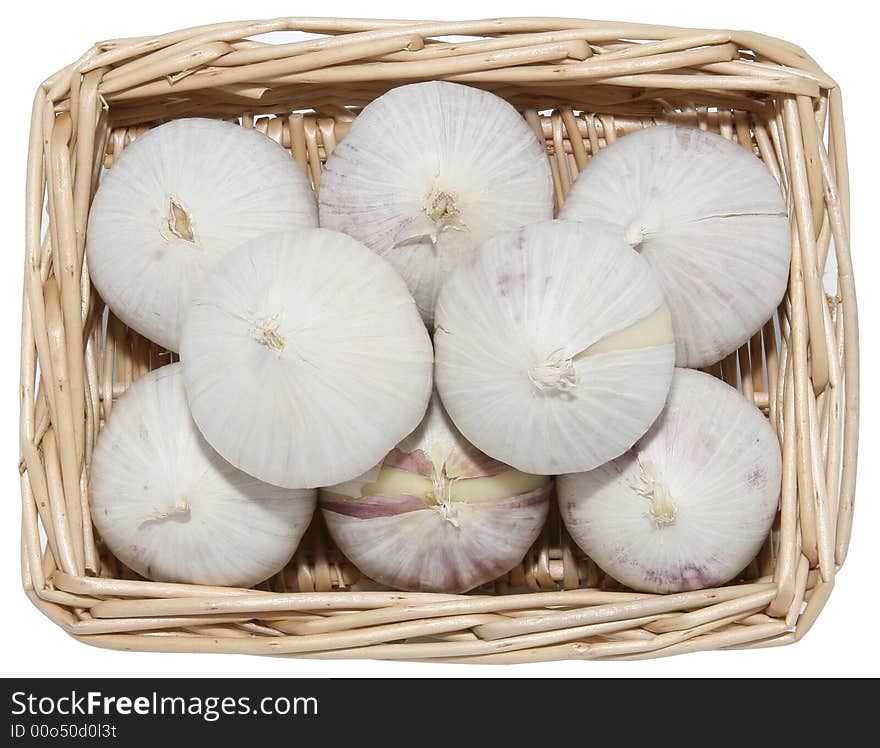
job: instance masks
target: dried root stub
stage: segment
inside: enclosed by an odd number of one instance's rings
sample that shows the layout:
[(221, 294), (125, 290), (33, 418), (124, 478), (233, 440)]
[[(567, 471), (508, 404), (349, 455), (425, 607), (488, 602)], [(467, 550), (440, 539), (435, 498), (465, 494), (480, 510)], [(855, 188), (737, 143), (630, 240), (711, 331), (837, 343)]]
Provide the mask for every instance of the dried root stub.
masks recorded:
[(776, 436), (764, 415), (730, 386), (703, 372), (676, 368), (666, 408), (651, 428), (626, 454), (590, 472), (560, 476), (557, 480), (560, 510), (572, 538), (606, 573), (635, 590), (664, 593), (718, 586), (730, 580), (754, 558), (766, 538), (776, 514), (781, 486), (781, 454)]
[(598, 225), (550, 220), (500, 235), (482, 246), (473, 264), (457, 269), (442, 290), (437, 309), (435, 378), (446, 409), (461, 432), (482, 451), (525, 472), (548, 475), (589, 470), (626, 451), (647, 429), (662, 409), (672, 376), (674, 352), (670, 315), (648, 264), (619, 238)]
[(445, 278), (457, 266), (470, 260), (476, 248), (499, 232), (553, 217), (553, 180), (544, 149), (523, 117), (506, 101), (486, 91), (447, 82), (426, 82), (397, 87), (369, 104), (355, 120), (349, 133), (333, 152), (323, 169), (319, 202), (321, 225), (350, 234), (387, 259), (404, 278), (426, 323), (431, 326), (437, 295)]
[(90, 212), (86, 247), (91, 277), (99, 293), (119, 319), (139, 333), (170, 350), (179, 351), (180, 333), (191, 290), (214, 264), (236, 246), (262, 234), (318, 225), (315, 196), (305, 175), (283, 147), (258, 131), (218, 120), (191, 118), (176, 120), (150, 130), (128, 146), (101, 181)]
[(716, 134), (693, 128), (663, 126), (646, 128), (622, 138), (599, 152), (579, 175), (559, 214), (563, 219), (605, 222), (650, 264), (662, 288), (671, 313), (675, 335), (677, 365), (696, 368), (713, 364), (741, 346), (768, 320), (781, 301), (787, 285), (791, 250), (790, 225), (780, 188), (768, 169), (751, 151)]
[(206, 585), (251, 586), (279, 571), (292, 556), (311, 519), (317, 498), (314, 490), (287, 490), (260, 481), (231, 466), (205, 442), (192, 420), (186, 401), (180, 364), (167, 365), (140, 378), (120, 397), (99, 437), (92, 461), (90, 489), (91, 516), (99, 534), (116, 557), (139, 574), (152, 580)]
[(520, 562), (539, 534), (548, 511), (552, 481), (549, 477), (525, 474), (484, 455), (472, 445), (456, 430), (435, 394), (421, 426), (387, 455), (383, 462), (359, 478), (321, 491), (321, 507), (330, 532), (339, 548), (364, 574), (383, 584), (403, 590), (462, 593), (498, 577)]

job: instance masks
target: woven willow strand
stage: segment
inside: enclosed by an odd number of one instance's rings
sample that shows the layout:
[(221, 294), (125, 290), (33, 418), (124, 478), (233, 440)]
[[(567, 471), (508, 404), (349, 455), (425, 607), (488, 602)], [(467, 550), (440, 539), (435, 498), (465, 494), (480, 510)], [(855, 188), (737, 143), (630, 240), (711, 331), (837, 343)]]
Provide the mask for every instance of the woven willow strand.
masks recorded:
[[(789, 644), (805, 636), (827, 600), (848, 546), (852, 523), (858, 431), (859, 365), (857, 311), (849, 248), (849, 180), (841, 94), (835, 83), (803, 50), (793, 44), (751, 32), (546, 18), (514, 18), (453, 22), (314, 18), (284, 18), (208, 25), (157, 36), (105, 41), (44, 81), (34, 99), (28, 160), (21, 373), (22, 581), (34, 605), (71, 635), (94, 646), (155, 651), (233, 652), (316, 657), (374, 657), (450, 662), (524, 662), (557, 659), (636, 659), (695, 651)], [(89, 206), (100, 176), (134, 138), (166, 119), (192, 115), (238, 119), (282, 144), (319, 189), (322, 166), (363, 106), (397, 84), (428, 79), (454, 80), (494, 91), (518, 108), (547, 149), (558, 206), (591, 156), (616, 139), (642, 127), (671, 122), (715, 131), (761, 157), (782, 188), (792, 217), (792, 270), (789, 290), (776, 315), (739, 350), (708, 370), (742, 391), (771, 420), (784, 454), (781, 508), (764, 548), (737, 581), (723, 588), (663, 596), (626, 591), (573, 546), (554, 508), (541, 536), (520, 565), (491, 585), (466, 596), (361, 590), (358, 572), (337, 552), (317, 519), (286, 569), (254, 590), (151, 582), (139, 578), (112, 556), (93, 533), (87, 500), (91, 453), (114, 401), (138, 377), (177, 358), (125, 327), (111, 312), (103, 327), (104, 304), (91, 287), (84, 250)], [(821, 278), (829, 251), (837, 256), (838, 292), (826, 297)], [(308, 32), (319, 36), (274, 45), (254, 37), (279, 30)]]

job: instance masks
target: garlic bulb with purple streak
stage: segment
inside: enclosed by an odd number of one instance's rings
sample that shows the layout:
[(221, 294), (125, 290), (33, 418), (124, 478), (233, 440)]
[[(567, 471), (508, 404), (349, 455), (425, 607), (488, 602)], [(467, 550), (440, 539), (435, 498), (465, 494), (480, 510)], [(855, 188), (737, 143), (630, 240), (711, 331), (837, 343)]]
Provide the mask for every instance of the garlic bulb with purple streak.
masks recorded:
[(648, 264), (618, 237), (596, 226), (564, 221), (547, 221), (502, 234), (483, 245), (472, 264), (459, 268), (445, 284), (438, 301), (435, 337), (436, 385), (449, 415), (464, 435), (486, 454), (526, 472), (551, 475), (588, 470), (623, 453), (645, 432), (663, 408), (674, 366), (673, 336), (668, 310)]
[(787, 285), (791, 247), (790, 226), (781, 189), (767, 168), (751, 151), (716, 134), (692, 128), (665, 126), (648, 128), (623, 137), (594, 156), (574, 184), (560, 212), (560, 219), (606, 221), (649, 262), (661, 286), (673, 318), (677, 366), (700, 367), (717, 362), (746, 342), (770, 317), (782, 298)]
[(634, 590), (663, 593), (718, 586), (732, 579), (756, 556), (767, 537), (776, 514), (781, 484), (781, 455), (777, 438), (764, 415), (734, 389), (704, 372), (676, 368), (667, 405), (655, 424), (626, 454), (590, 472), (560, 476), (557, 481), (560, 510), (571, 537), (606, 573)]
[(321, 226), (350, 234), (387, 259), (404, 278), (426, 322), (431, 325), (437, 294), (444, 279), (454, 267), (469, 260), (477, 246), (498, 232), (553, 217), (553, 181), (543, 144), (518, 112), (504, 100), (488, 92), (458, 84), (434, 81), (397, 87), (375, 100), (358, 115), (349, 132), (329, 157), (321, 178), (319, 206)]
[(520, 562), (539, 533), (547, 516), (552, 479), (523, 473), (486, 456), (466, 441), (452, 424), (435, 393), (421, 426), (400, 443), (380, 464), (358, 479), (320, 490), (320, 504), (331, 535), (340, 549), (364, 574), (381, 583), (398, 589), (455, 593), (467, 591), (500, 576)]
[(92, 520), (102, 539), (118, 559), (141, 575), (156, 581), (248, 587), (265, 579), (280, 570), (291, 558), (311, 519), (316, 501), (315, 490), (289, 490), (266, 484), (226, 463), (206, 442), (194, 424), (186, 402), (180, 364), (171, 364), (153, 371), (134, 382), (115, 405), (100, 435), (93, 455), (89, 489)]

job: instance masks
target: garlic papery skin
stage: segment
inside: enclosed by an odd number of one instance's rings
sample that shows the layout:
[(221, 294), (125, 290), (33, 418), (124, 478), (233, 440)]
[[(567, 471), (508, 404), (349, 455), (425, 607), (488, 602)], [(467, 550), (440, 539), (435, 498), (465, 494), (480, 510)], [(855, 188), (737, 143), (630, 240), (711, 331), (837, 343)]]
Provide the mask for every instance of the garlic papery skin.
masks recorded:
[(382, 463), (357, 479), (320, 491), (320, 503), (329, 531), (340, 550), (368, 577), (387, 586), (412, 591), (463, 592), (498, 578), (521, 561), (540, 532), (547, 515), (553, 479), (521, 473), (481, 453), (458, 432), (435, 395), (421, 425), (388, 454)]
[(405, 280), (429, 328), (439, 288), (452, 269), (469, 261), (478, 246), (499, 232), (553, 217), (553, 182), (545, 150), (523, 117), (508, 103), (493, 94), (466, 86), (445, 82), (425, 82), (397, 87), (372, 102), (358, 115), (349, 132), (329, 157), (321, 177), (319, 204), (321, 226), (350, 234), (390, 261)]
[(95, 287), (117, 317), (133, 329), (169, 350), (178, 351), (181, 328), (193, 284), (219, 259), (236, 246), (262, 234), (317, 225), (317, 208), (314, 193), (303, 171), (283, 147), (256, 130), (217, 120), (195, 118), (175, 120), (151, 130), (128, 145), (101, 181), (90, 210), (86, 249), (91, 277)]
[(677, 365), (698, 368), (717, 362), (746, 342), (772, 315), (786, 291), (791, 251), (791, 229), (780, 187), (764, 164), (750, 151), (714, 133), (678, 126), (657, 126), (626, 135), (596, 154), (577, 178), (560, 212), (560, 219), (606, 221), (650, 263), (662, 288), (673, 319)]
[(183, 331), (181, 354), (188, 397), (194, 419), (210, 444), (235, 466), (267, 482), (291, 488), (311, 488), (338, 483), (357, 476), (381, 460), (396, 443), (414, 429), (424, 415), (432, 389), (432, 344), (403, 280), (387, 262), (347, 235), (322, 229), (304, 229), (297, 232), (266, 236), (238, 248), (218, 264), (195, 292)]
[(264, 483), (232, 467), (205, 442), (192, 420), (186, 401), (180, 364), (170, 364), (141, 377), (120, 397), (98, 438), (91, 465), (89, 494), (92, 520), (102, 539), (118, 559), (145, 578), (157, 581), (249, 587), (277, 573), (292, 557), (311, 519), (316, 503), (315, 490), (288, 490)]
[(560, 510), (571, 537), (608, 575), (634, 590), (661, 593), (676, 592), (718, 586), (732, 579), (756, 556), (769, 533), (777, 511), (781, 485), (781, 454), (776, 436), (764, 415), (730, 386), (703, 372), (676, 368), (666, 408), (649, 431), (626, 454), (590, 472), (560, 476), (557, 485)]
[(600, 228), (574, 222), (547, 221), (506, 233), (484, 244), (471, 265), (459, 268), (446, 283), (439, 297), (435, 337), (436, 383), (447, 411), (464, 436), (487, 454), (524, 472), (550, 475), (588, 470), (624, 452), (645, 432), (663, 407), (673, 371), (674, 350), (670, 316), (647, 262), (614, 235)]

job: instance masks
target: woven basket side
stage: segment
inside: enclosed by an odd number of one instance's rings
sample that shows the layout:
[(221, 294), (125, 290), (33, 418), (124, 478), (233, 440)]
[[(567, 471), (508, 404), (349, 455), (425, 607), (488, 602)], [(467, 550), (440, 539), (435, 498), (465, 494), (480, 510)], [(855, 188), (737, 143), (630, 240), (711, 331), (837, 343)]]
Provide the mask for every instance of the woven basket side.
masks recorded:
[[(26, 245), (21, 366), (22, 573), (25, 590), (34, 603), (67, 632), (94, 646), (161, 651), (217, 651), (331, 657), (371, 657), (480, 662), (646, 657), (705, 649), (778, 645), (798, 640), (808, 631), (832, 589), (835, 572), (845, 559), (852, 521), (858, 427), (858, 359), (857, 314), (848, 239), (849, 186), (840, 90), (799, 47), (758, 34), (559, 19), (499, 19), (450, 23), (337, 19), (276, 19), (206, 26), (154, 37), (103, 42), (41, 84), (34, 100), (28, 162)], [(744, 347), (710, 369), (765, 411), (780, 438), (783, 454), (783, 488), (779, 517), (760, 554), (734, 585), (667, 596), (632, 593), (607, 577), (571, 543), (556, 511), (522, 564), (477, 595), (444, 595), (352, 589), (360, 574), (333, 548), (318, 519), (286, 569), (255, 591), (142, 581), (113, 558), (93, 534), (88, 502), (88, 471), (94, 443), (113, 403), (133, 380), (176, 357), (123, 326), (94, 294), (84, 253), (88, 209), (102, 169), (110, 167), (126, 145), (156, 123), (181, 115), (238, 118), (284, 145), (319, 190), (322, 164), (345, 135), (359, 108), (401, 82), (442, 78), (489, 89), (514, 104), (547, 147), (558, 206), (593, 153), (637, 128), (669, 122), (711, 129), (760, 155), (782, 187), (792, 215), (792, 269), (789, 290), (776, 315)], [(288, 29), (323, 34), (313, 39), (273, 45), (252, 38), (260, 34)], [(838, 295), (826, 296), (821, 277), (829, 251), (836, 252)], [(452, 34), (476, 37), (471, 41), (439, 41)]]

